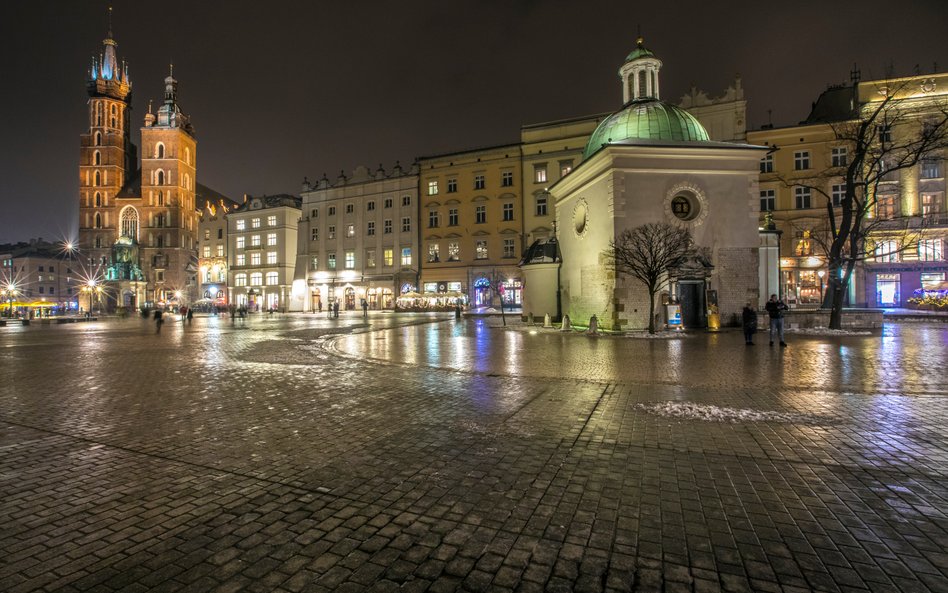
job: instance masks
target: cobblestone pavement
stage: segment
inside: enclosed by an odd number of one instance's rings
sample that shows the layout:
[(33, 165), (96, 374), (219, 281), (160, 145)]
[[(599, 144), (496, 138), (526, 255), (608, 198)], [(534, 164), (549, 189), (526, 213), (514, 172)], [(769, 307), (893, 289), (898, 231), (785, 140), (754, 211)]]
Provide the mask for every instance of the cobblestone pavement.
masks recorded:
[(387, 315), (330, 319), (302, 316), (253, 317), (242, 325), (214, 318), (167, 324), (159, 335), (144, 319), (0, 329), (0, 591), (27, 591), (778, 591), (948, 591), (948, 402), (944, 377), (948, 354), (946, 324), (889, 324), (882, 336), (788, 337), (789, 348), (745, 347), (740, 333), (702, 334), (671, 340), (622, 339), (497, 327), (500, 319), (465, 320)]

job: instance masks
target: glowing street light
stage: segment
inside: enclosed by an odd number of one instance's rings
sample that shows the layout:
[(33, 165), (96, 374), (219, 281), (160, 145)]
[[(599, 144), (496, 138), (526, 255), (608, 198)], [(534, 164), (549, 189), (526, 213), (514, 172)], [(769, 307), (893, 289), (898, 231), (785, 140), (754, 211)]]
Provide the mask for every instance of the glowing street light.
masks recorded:
[(824, 285), (823, 280), (826, 272), (822, 269), (817, 272), (819, 278), (820, 300), (820, 307), (823, 308), (823, 297)]
[(88, 314), (91, 315), (94, 311), (94, 303), (93, 299), (98, 300), (102, 292), (102, 287), (97, 283), (95, 279), (89, 279), (86, 283), (86, 285), (82, 287), (81, 291), (88, 293), (89, 303)]
[(6, 298), (8, 304), (7, 311), (7, 316), (11, 318), (13, 317), (13, 313), (12, 304), (18, 291), (17, 284), (10, 282), (4, 287), (0, 288), (0, 299)]

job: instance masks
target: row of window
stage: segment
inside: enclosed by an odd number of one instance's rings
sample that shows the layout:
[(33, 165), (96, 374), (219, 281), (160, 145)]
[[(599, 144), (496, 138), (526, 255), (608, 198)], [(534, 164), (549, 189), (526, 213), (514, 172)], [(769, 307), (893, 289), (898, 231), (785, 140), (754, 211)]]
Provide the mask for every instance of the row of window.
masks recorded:
[[(276, 272), (269, 272), (265, 274), (257, 272), (249, 274), (249, 286), (263, 286), (265, 281), (265, 285), (270, 286), (279, 285), (279, 274)], [(237, 273), (234, 277), (234, 284), (239, 287), (248, 286), (248, 275), (245, 273)]]
[[(898, 194), (878, 194), (876, 201), (876, 210), (875, 214), (877, 218), (892, 218), (898, 215)], [(919, 196), (922, 215), (929, 215), (941, 212), (942, 193), (923, 192)], [(814, 207), (812, 196), (812, 189), (808, 187), (794, 187), (794, 209), (809, 209)], [(776, 189), (771, 189), (760, 190), (760, 212), (776, 211)], [(831, 184), (830, 189), (830, 198), (834, 207), (839, 207), (845, 197), (846, 184)], [(821, 203), (816, 207), (822, 207)]]
[[(919, 179), (938, 179), (942, 177), (942, 160), (938, 158), (929, 158), (921, 160), (919, 168)], [(848, 167), (848, 149), (844, 147), (832, 147), (830, 157), (830, 167)], [(794, 170), (798, 171), (809, 170), (812, 166), (811, 154), (809, 150), (794, 151)], [(771, 152), (760, 160), (760, 173), (774, 173), (774, 156)], [(896, 178), (890, 179), (885, 179), (885, 173), (883, 176), (884, 180), (897, 181), (897, 171), (892, 171)]]
[[(246, 230), (247, 226), (247, 219), (238, 219), (235, 223), (236, 230), (241, 231)], [(277, 215), (269, 215), (267, 218), (267, 226), (272, 227), (277, 226)], [(256, 217), (251, 219), (250, 220), (250, 228), (261, 228), (261, 218)]]
[[(266, 246), (276, 246), (278, 241), (277, 237), (277, 233), (268, 233), (266, 236)], [(250, 235), (250, 247), (257, 247), (261, 246), (261, 235)], [(242, 249), (246, 247), (246, 242), (247, 236), (237, 236), (235, 239), (237, 249)]]
[[(202, 248), (202, 258), (211, 258), (211, 245), (204, 245)], [(216, 247), (216, 257), (224, 257), (224, 245), (219, 243)]]
[[(944, 243), (942, 239), (927, 239), (918, 241), (916, 253), (918, 261), (944, 261)], [(874, 251), (875, 262), (900, 262), (900, 256), (906, 252), (897, 241), (892, 240), (878, 242)]]
[[(400, 249), (400, 266), (412, 266), (412, 249), (409, 247), (404, 247)], [(351, 270), (356, 269), (356, 258), (355, 251), (350, 250), (344, 252), (344, 269)], [(394, 248), (386, 248), (382, 250), (382, 265), (386, 267), (392, 267), (394, 264)], [(365, 252), (365, 268), (373, 268), (377, 267), (376, 249), (367, 249)], [(327, 270), (333, 270), (337, 269), (337, 256), (335, 252), (327, 252)], [(319, 270), (319, 256), (313, 256), (311, 260), (311, 270)]]
[[(482, 173), (478, 173), (474, 175), (472, 188), (475, 190), (482, 190), (486, 189), (486, 176)], [(513, 174), (513, 170), (509, 171), (502, 171), (500, 187), (513, 187), (514, 183)], [(440, 180), (429, 180), (427, 183), (427, 195), (432, 196), (440, 194)], [(451, 177), (446, 180), (446, 193), (456, 193), (458, 190), (458, 182), (456, 177)]]
[[(475, 240), (475, 247), (474, 260), (489, 259), (488, 246), (488, 240)], [(447, 244), (446, 261), (452, 262), (456, 261), (460, 261), (460, 245), (458, 241), (449, 241)], [(431, 263), (436, 263), (441, 261), (441, 256), (440, 243), (433, 242), (428, 244), (428, 254), (427, 261)], [(515, 239), (503, 239), (502, 250), (503, 248), (503, 258), (512, 258), (516, 257)]]
[[(263, 260), (261, 252), (252, 252), (249, 259), (251, 266), (261, 266)], [(266, 265), (274, 265), (278, 264), (278, 252), (274, 251), (266, 252)], [(239, 267), (246, 266), (247, 264), (247, 254), (239, 253), (235, 255), (235, 265)]]
[[(385, 198), (383, 201), (384, 208), (388, 209), (393, 208), (394, 198)], [(376, 203), (374, 200), (366, 201), (366, 211), (376, 211)], [(346, 214), (353, 214), (356, 206), (352, 203), (349, 203), (344, 206)], [(402, 197), (402, 206), (411, 206), (411, 196), (407, 195)], [(327, 206), (327, 216), (335, 216), (337, 210), (336, 206)], [(318, 218), (319, 214), (319, 209), (315, 208), (310, 211), (311, 218)]]

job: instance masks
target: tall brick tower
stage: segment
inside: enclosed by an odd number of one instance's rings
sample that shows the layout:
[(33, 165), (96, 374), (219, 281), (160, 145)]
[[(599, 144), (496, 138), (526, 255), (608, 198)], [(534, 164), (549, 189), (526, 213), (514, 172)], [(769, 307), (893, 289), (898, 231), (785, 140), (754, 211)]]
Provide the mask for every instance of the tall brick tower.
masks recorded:
[(80, 158), (79, 175), (80, 197), (79, 241), (81, 251), (92, 272), (107, 264), (111, 247), (120, 234), (116, 196), (137, 167), (136, 150), (130, 139), (130, 125), (132, 86), (126, 65), (119, 64), (116, 54), (116, 43), (112, 36), (110, 8), (108, 35), (104, 40), (102, 53), (93, 59), (87, 82), (89, 128), (80, 137)]
[(141, 206), (142, 234), (140, 238), (142, 262), (151, 297), (157, 302), (174, 300), (176, 293), (181, 293), (189, 296), (195, 287), (197, 264), (197, 246), (198, 214), (195, 204), (196, 170), (196, 139), (188, 117), (182, 113), (177, 103), (177, 82), (173, 77), (173, 70), (165, 80), (164, 101), (155, 115), (150, 106), (142, 130)]

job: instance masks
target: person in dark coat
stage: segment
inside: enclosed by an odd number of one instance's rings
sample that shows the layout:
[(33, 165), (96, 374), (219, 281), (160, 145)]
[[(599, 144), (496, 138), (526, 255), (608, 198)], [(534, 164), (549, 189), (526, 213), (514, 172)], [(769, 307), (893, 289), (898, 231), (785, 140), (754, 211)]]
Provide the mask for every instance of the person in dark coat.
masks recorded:
[(770, 341), (770, 346), (773, 346), (775, 337), (779, 338), (779, 343), (782, 348), (787, 346), (784, 340), (784, 314), (789, 308), (784, 302), (778, 299), (776, 294), (772, 294), (765, 307), (769, 316), (770, 324), (770, 331), (769, 335)]
[(753, 338), (757, 330), (758, 320), (757, 312), (749, 300), (742, 309), (742, 326), (746, 345), (754, 345)]

